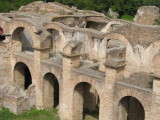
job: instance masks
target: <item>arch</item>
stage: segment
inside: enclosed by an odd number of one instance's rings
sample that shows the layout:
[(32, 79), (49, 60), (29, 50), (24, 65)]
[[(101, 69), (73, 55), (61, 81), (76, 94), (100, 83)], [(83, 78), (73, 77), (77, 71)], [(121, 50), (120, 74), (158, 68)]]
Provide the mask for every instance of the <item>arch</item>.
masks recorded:
[(12, 34), (12, 42), (11, 40), (12, 44), (13, 49), (14, 47), (15, 52), (29, 51), (31, 52), (35, 51), (33, 49), (33, 40), (31, 35), (28, 29), (26, 29), (22, 27), (17, 27), (19, 28), (16, 28)]
[(52, 109), (58, 107), (59, 103), (59, 85), (58, 81), (56, 77), (53, 73), (46, 73), (43, 78), (43, 105), (44, 109)]
[[(41, 48), (43, 44), (41, 41), (42, 37), (44, 38), (43, 40), (47, 38), (49, 35), (49, 33), (43, 33), (46, 35), (41, 36), (39, 35), (44, 34), (42, 33), (47, 31), (41, 31), (40, 27), (42, 26), (35, 26), (37, 25), (33, 22), (35, 21), (30, 21), (27, 19), (13, 19), (9, 22), (10, 28), (9, 34), (10, 32), (12, 35), (17, 28), (22, 28), (27, 29), (32, 37), (33, 43), (33, 48)], [(44, 46), (44, 47), (48, 47), (49, 46), (49, 44), (47, 44), (48, 46)], [(47, 40), (46, 42), (48, 42)]]
[(56, 22), (52, 23), (44, 24), (45, 28), (48, 29), (54, 29), (60, 32), (63, 32), (62, 28), (58, 25), (56, 23), (58, 22)]
[[(67, 43), (67, 42), (62, 29), (58, 24), (59, 23), (56, 22), (52, 23), (44, 24), (45, 28), (51, 33), (52, 37), (52, 52), (57, 53), (63, 52), (63, 49)], [(58, 39), (55, 39), (55, 35), (57, 32), (58, 34), (56, 37)], [(53, 33), (50, 32), (51, 30), (52, 32)]]
[(27, 65), (21, 62), (18, 62), (14, 67), (14, 81), (17, 86), (19, 86), (25, 90), (32, 84), (32, 77), (29, 69)]
[(82, 82), (78, 83), (74, 88), (73, 93), (73, 119), (76, 120), (81, 120), (85, 118), (87, 114), (94, 114), (94, 117), (99, 118), (99, 101), (100, 103), (99, 95), (97, 91), (93, 86), (92, 88), (92, 85), (86, 82)]
[(116, 106), (118, 106), (120, 100), (125, 97), (127, 96), (131, 96), (135, 98), (139, 101), (140, 101), (140, 102), (144, 108), (145, 114), (145, 116), (148, 116), (149, 112), (151, 108), (151, 99), (147, 99), (145, 98), (150, 98), (146, 95), (145, 95), (142, 93), (132, 89), (127, 88), (127, 89), (120, 90), (117, 94), (116, 98), (115, 99), (115, 104), (116, 102), (115, 106), (116, 105), (115, 108), (117, 111), (117, 107)]
[(119, 101), (118, 112), (118, 120), (145, 120), (145, 113), (144, 108), (140, 101), (134, 97), (130, 96), (126, 96), (124, 97)]
[(105, 38), (107, 39), (105, 40), (112, 39), (116, 39), (122, 41), (125, 45), (126, 47), (128, 43), (131, 43), (125, 38), (126, 37), (118, 33), (113, 33), (115, 32), (107, 34)]

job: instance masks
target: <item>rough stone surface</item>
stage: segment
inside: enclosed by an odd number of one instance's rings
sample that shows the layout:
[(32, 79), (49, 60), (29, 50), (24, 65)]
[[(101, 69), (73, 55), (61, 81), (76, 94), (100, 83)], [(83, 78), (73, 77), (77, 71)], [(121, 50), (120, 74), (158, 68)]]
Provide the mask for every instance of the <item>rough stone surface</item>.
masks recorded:
[(135, 17), (134, 20), (136, 23), (147, 25), (156, 25), (160, 16), (160, 8), (159, 8), (155, 6), (144, 6), (139, 8)]

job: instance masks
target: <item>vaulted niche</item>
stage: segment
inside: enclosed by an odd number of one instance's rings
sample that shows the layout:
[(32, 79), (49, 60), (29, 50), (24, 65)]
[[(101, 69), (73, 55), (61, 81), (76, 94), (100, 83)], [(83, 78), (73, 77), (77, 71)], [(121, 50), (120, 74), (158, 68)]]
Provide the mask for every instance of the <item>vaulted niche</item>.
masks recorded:
[(99, 101), (100, 103), (99, 99), (98, 94), (95, 88), (93, 88), (90, 84), (85, 82), (80, 82), (82, 83), (78, 83), (75, 88), (73, 94), (73, 114), (74, 120), (83, 120), (89, 117), (91, 119), (93, 118), (98, 120), (99, 116)]
[(118, 120), (145, 120), (145, 112), (143, 107), (139, 100), (135, 98), (130, 96), (125, 96), (127, 97), (122, 98), (119, 103), (118, 114), (119, 112), (118, 116)]
[(20, 28), (16, 28), (13, 33), (12, 36), (12, 46), (16, 53), (17, 52), (21, 52), (28, 51), (33, 52), (33, 44), (32, 37), (29, 31), (29, 30), (26, 29), (22, 27), (18, 27)]
[(59, 104), (59, 84), (57, 79), (55, 75), (51, 73), (47, 73), (47, 75), (46, 73), (43, 79), (43, 105), (44, 109), (50, 110), (49, 109), (57, 108)]
[(30, 84), (31, 86), (32, 82), (32, 77), (29, 69), (26, 64), (25, 64), (21, 62), (20, 62), (16, 64), (14, 68), (14, 80), (16, 85), (19, 86), (24, 89), (24, 90), (28, 88)]

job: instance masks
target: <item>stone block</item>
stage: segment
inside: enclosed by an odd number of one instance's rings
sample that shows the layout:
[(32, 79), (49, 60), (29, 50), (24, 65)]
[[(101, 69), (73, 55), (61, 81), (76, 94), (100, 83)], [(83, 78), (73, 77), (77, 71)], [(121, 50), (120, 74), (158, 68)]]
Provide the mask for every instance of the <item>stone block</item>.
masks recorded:
[(25, 112), (30, 109), (30, 105), (29, 102), (28, 97), (24, 97), (20, 96), (21, 97), (10, 95), (4, 95), (4, 107), (8, 108), (9, 110), (15, 114), (19, 114), (23, 112)]

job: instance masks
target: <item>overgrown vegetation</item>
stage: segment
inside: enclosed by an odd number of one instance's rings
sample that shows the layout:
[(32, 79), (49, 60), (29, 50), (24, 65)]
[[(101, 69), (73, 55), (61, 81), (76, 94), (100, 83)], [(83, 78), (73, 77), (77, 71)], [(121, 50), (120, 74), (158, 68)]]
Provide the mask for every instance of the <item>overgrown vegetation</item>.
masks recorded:
[(32, 109), (27, 112), (23, 113), (19, 115), (16, 115), (10, 112), (8, 109), (4, 108), (0, 108), (0, 120), (59, 120), (57, 113), (57, 111), (59, 110), (55, 109), (48, 111), (44, 110), (40, 110)]
[(121, 19), (128, 20), (129, 21), (133, 21), (134, 17), (129, 15), (124, 15), (119, 18)]
[[(44, 110), (40, 110), (32, 109), (27, 112), (23, 113), (19, 115), (16, 115), (12, 113), (6, 108), (0, 108), (0, 120), (60, 120), (58, 116), (58, 111), (57, 109), (49, 110), (50, 111)], [(89, 112), (85, 113), (85, 119), (83, 120), (98, 120), (98, 115), (99, 113), (97, 112), (97, 108), (96, 111), (95, 111), (91, 113)]]
[[(101, 12), (107, 15), (108, 9), (111, 8), (115, 11), (117, 11), (120, 15), (121, 18), (124, 15), (134, 16), (138, 8), (142, 6), (149, 5), (154, 5), (158, 7), (160, 7), (160, 0), (47, 0), (50, 1), (54, 2), (59, 2), (63, 4), (71, 6), (75, 6), (80, 9), (93, 10), (100, 12)], [(0, 12), (7, 12), (11, 11), (18, 10), (19, 7), (27, 4), (37, 0), (4, 0), (0, 0)], [(37, 1), (46, 1), (44, 0), (39, 0)]]

